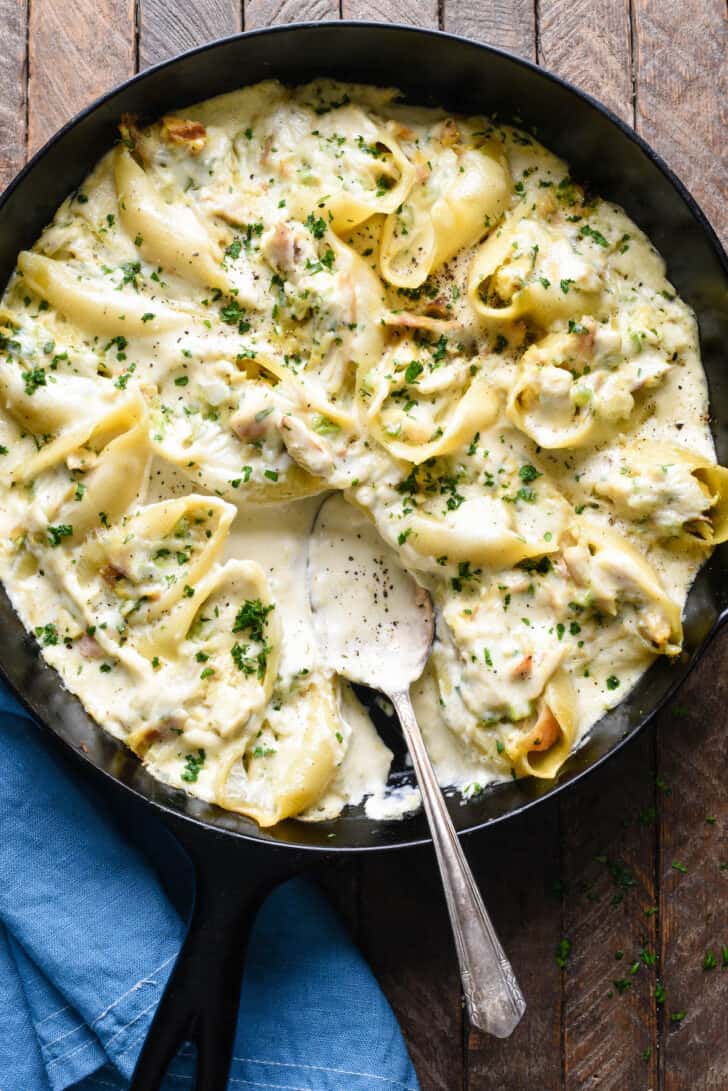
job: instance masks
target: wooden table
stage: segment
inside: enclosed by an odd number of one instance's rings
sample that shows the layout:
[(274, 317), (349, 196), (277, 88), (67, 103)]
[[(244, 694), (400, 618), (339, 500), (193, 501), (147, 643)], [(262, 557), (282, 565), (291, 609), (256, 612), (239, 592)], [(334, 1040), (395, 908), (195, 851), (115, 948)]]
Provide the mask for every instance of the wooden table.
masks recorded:
[[(400, 854), (330, 867), (321, 876), (379, 977), (401, 1023), (424, 1090), (513, 1091), (700, 1091), (728, 1089), (728, 969), (728, 869), (728, 715), (728, 643), (716, 646), (657, 725), (567, 796), (506, 827), (471, 839), (466, 848), (528, 999), (527, 1018), (505, 1044), (469, 1031), (464, 1019), (455, 959), (431, 853)], [(189, 0), (0, 0), (0, 181), (3, 185), (37, 147), (89, 100), (141, 68), (215, 37), (263, 25), (305, 19), (364, 18), (442, 28), (489, 42), (539, 62), (590, 91), (636, 128), (682, 177), (726, 241), (728, 28), (722, 0), (304, 0), (245, 0)]]

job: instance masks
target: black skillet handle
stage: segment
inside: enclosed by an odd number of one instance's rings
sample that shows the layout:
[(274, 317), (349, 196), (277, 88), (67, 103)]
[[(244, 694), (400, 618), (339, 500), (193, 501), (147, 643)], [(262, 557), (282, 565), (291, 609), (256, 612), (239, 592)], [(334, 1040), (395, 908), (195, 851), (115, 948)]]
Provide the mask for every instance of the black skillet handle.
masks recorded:
[(185, 1040), (197, 1046), (197, 1068), (193, 1091), (226, 1091), (230, 1070), (246, 949), (252, 925), (261, 902), (275, 886), (301, 869), (300, 857), (289, 850), (237, 841), (225, 835), (175, 825), (173, 832), (182, 842), (194, 863), (196, 884), (194, 903), (187, 934), (141, 1051), (130, 1085), (130, 1091), (159, 1091), (168, 1066)]

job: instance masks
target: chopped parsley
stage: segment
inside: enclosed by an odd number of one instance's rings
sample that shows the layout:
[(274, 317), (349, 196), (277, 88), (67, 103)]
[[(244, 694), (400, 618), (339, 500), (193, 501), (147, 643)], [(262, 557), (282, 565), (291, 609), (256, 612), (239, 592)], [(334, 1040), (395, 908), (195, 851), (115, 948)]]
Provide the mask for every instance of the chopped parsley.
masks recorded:
[(530, 573), (537, 573), (543, 575), (547, 574), (551, 570), (552, 566), (551, 561), (548, 555), (545, 555), (537, 559), (533, 558), (526, 558), (518, 563), (518, 567)]
[(243, 334), (250, 330), (250, 324), (245, 316), (245, 312), (237, 300), (232, 300), (220, 309), (220, 315), (222, 322), (228, 325), (237, 325), (239, 333)]
[(48, 525), (47, 532), (50, 543), (53, 547), (59, 546), (63, 538), (70, 537), (73, 533), (73, 526), (66, 524), (59, 524), (54, 526)]
[(206, 754), (204, 749), (199, 748), (196, 754), (187, 754), (185, 758), (185, 767), (181, 775), (181, 779), (187, 783), (193, 783), (197, 781), (201, 770), (204, 765), (206, 758)]
[(703, 959), (702, 965), (703, 971), (710, 971), (716, 968), (718, 964), (715, 954), (711, 950), (707, 950)]
[(247, 676), (256, 674), (260, 680), (264, 679), (269, 654), (272, 649), (267, 643), (256, 655), (248, 655), (250, 645), (236, 642), (231, 649), (231, 655), (235, 664), (241, 672)]
[(58, 633), (55, 624), (51, 623), (44, 624), (46, 625), (36, 627), (34, 631), (40, 642), (45, 646), (53, 646), (58, 644)]
[(22, 373), (26, 396), (32, 396), (39, 387), (47, 385), (46, 372), (44, 368), (40, 367), (36, 367)]
[(233, 634), (247, 631), (251, 639), (263, 643), (265, 626), (269, 615), (275, 608), (274, 604), (264, 605), (259, 599), (245, 601), (238, 611), (232, 630)]
[(608, 241), (603, 234), (587, 225), (583, 225), (579, 230), (579, 235), (582, 237), (588, 237), (596, 244), (606, 249), (609, 245)]
[(137, 278), (141, 272), (141, 263), (138, 261), (130, 262), (123, 263), (120, 267), (122, 272), (122, 277), (121, 286), (131, 284), (134, 289), (138, 290)]
[(321, 239), (325, 235), (327, 228), (325, 220), (321, 217), (317, 218), (313, 213), (310, 213), (305, 220), (305, 224), (315, 239)]
[(340, 431), (340, 427), (337, 423), (322, 415), (318, 415), (313, 422), (313, 430), (320, 435), (336, 434)]
[(405, 371), (405, 381), (408, 385), (415, 384), (423, 370), (423, 364), (418, 361), (411, 361), (408, 365)]
[(572, 947), (571, 941), (567, 937), (562, 937), (559, 941), (556, 950), (556, 961), (558, 966), (562, 969), (566, 968)]
[(521, 480), (525, 483), (530, 483), (542, 476), (542, 473), (537, 470), (532, 464), (524, 464), (519, 469), (518, 474)]

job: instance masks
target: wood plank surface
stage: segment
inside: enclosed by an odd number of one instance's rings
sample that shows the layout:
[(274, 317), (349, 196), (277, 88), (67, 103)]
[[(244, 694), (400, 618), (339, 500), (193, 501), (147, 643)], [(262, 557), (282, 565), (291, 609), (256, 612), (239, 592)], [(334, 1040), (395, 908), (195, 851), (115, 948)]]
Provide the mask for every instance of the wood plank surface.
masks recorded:
[(455, 952), (437, 868), (431, 850), (415, 850), (409, 853), (390, 853), (365, 859), (361, 866), (360, 919), (360, 945), (399, 1019), (423, 1091), (452, 1091), (463, 1087), (465, 1077), (461, 993)]
[(96, 97), (133, 74), (136, 54), (134, 0), (75, 0), (72, 10), (64, 0), (33, 0), (29, 8), (29, 25), (28, 148), (31, 153), (44, 143), (59, 127)]
[(446, 31), (484, 42), (509, 51), (530, 60), (536, 57), (536, 12), (533, 0), (494, 0), (486, 4), (481, 0), (445, 0), (443, 8), (443, 27)]
[(562, 974), (555, 955), (562, 936), (562, 908), (559, 851), (558, 805), (550, 803), (503, 826), (470, 838), (466, 843), (473, 870), (502, 943), (511, 961), (527, 1002), (526, 1015), (509, 1040), (497, 1040), (470, 1028), (467, 1039), (467, 1072), (466, 1091), (558, 1091), (562, 1086)]
[(339, 0), (245, 0), (244, 13), (244, 22), (246, 30), (293, 22), (333, 20), (339, 18)]
[[(719, 642), (657, 725), (572, 792), (503, 827), (466, 841), (466, 851), (529, 1002), (526, 1018), (509, 1041), (499, 1042), (467, 1029), (447, 916), (433, 858), (426, 850), (344, 862), (320, 870), (320, 881), (369, 959), (400, 1021), (424, 1091), (725, 1091), (728, 1086), (728, 969), (728, 817), (725, 728), (728, 702), (728, 641)], [(0, 86), (0, 185), (7, 181), (22, 160), (88, 101), (135, 70), (215, 37), (277, 23), (345, 17), (437, 27), (494, 44), (551, 68), (593, 94), (638, 128), (690, 187), (726, 241), (728, 28), (723, 0), (463, 0), (340, 0), (249, 0), (241, 11), (237, 0), (139, 0), (135, 19), (135, 0), (81, 0), (72, 11), (57, 0), (0, 0), (4, 44)], [(664, 1003), (657, 1003), (658, 980), (665, 991)]]
[[(659, 1086), (662, 1091), (722, 1091), (728, 1084), (728, 981), (722, 971), (721, 945), (728, 943), (728, 914), (725, 909), (728, 886), (728, 870), (721, 871), (720, 862), (728, 862), (728, 802), (725, 791), (726, 751), (725, 743), (728, 649), (725, 639), (720, 639), (683, 691), (659, 719), (657, 733), (657, 770), (660, 785), (658, 877), (659, 887), (659, 975), (666, 996), (659, 1006)], [(725, 6), (716, 0), (688, 5), (672, 0), (658, 4), (648, 0), (635, 0), (633, 18), (635, 53), (636, 126), (694, 193), (724, 241), (728, 240), (726, 126), (728, 24)]]
[(341, 14), (344, 19), (351, 19), (406, 24), (432, 29), (439, 26), (438, 0), (370, 0), (341, 0)]
[(139, 68), (143, 70), (151, 65), (211, 40), (238, 32), (242, 25), (242, 12), (239, 0), (190, 0), (184, 3), (171, 3), (166, 0), (138, 0), (138, 46)]
[(538, 62), (594, 96), (629, 123), (633, 124), (630, 0), (540, 0), (538, 7)]
[(636, 101), (638, 130), (664, 157), (689, 188), (715, 226), (724, 243), (728, 243), (728, 218), (726, 214), (728, 190), (728, 18), (724, 0), (634, 0), (633, 22), (636, 57)]
[(24, 0), (0, 0), (0, 22), (3, 38), (3, 62), (0, 66), (0, 189), (4, 188), (24, 163), (26, 148), (27, 94), (26, 66), (27, 62), (27, 6)]
[(561, 826), (563, 835), (564, 933), (571, 946), (564, 974), (564, 1088), (573, 1091), (597, 1086), (601, 1091), (614, 1091), (653, 1086), (656, 1074), (657, 1026), (654, 998), (656, 946), (655, 915), (650, 912), (655, 903), (656, 817), (654, 807), (654, 739), (650, 732), (561, 799)]
[[(658, 772), (661, 786), (659, 875), (660, 881), (659, 923), (661, 932), (660, 977), (666, 993), (661, 1015), (660, 1087), (666, 1091), (724, 1091), (728, 1086), (728, 877), (728, 794), (726, 790), (726, 706), (728, 702), (728, 642), (721, 638), (658, 722)], [(713, 969), (710, 956), (705, 969), (704, 960), (711, 953), (717, 964)]]

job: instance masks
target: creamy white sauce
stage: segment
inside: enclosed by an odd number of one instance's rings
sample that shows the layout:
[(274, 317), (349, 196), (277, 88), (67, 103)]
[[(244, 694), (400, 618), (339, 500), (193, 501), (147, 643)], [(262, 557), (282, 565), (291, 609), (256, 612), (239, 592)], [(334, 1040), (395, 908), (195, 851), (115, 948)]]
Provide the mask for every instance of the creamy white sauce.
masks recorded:
[(308, 577), (315, 632), (324, 665), (352, 682), (359, 682), (390, 694), (405, 690), (422, 672), (432, 640), (432, 613), (429, 597), (403, 568), (396, 554), (383, 543), (370, 519), (338, 495), (325, 501), (318, 513), (309, 544), (308, 559)]
[(525, 134), (485, 121), (395, 105), (391, 92), (322, 82), (290, 92), (271, 82), (212, 100), (140, 133), (134, 127), (61, 208), (9, 285), (3, 300), (0, 376), (2, 491), (0, 573), (18, 613), (66, 684), (105, 728), (134, 747), (157, 777), (268, 824), (291, 815), (319, 821), (363, 801), (370, 818), (393, 819), (419, 806), (417, 790), (386, 787), (391, 757), (353, 693), (331, 670), (364, 677), (317, 638), (308, 598), (307, 561), (311, 527), (326, 490), (346, 492), (335, 508), (347, 538), (366, 544), (348, 574), (314, 557), (313, 592), (321, 610), (346, 600), (352, 624), (335, 635), (349, 641), (386, 581), (391, 610), (375, 644), (381, 685), (391, 689), (406, 672), (398, 627), (414, 580), (430, 592), (438, 618), (434, 653), (411, 694), (440, 782), (469, 796), (513, 775), (551, 776), (602, 714), (623, 698), (656, 655), (680, 649), (679, 614), (695, 573), (717, 535), (725, 478), (705, 473), (715, 463), (695, 320), (668, 282), (661, 257), (620, 208), (584, 197), (563, 163)]

